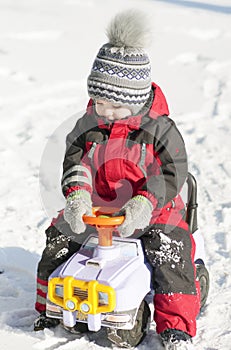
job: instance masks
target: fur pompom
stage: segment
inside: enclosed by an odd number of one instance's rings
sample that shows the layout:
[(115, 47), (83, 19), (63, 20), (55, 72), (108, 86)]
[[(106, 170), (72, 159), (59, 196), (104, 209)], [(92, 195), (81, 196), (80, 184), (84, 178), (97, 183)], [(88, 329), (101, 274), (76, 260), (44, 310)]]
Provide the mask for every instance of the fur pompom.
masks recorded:
[(119, 47), (142, 48), (146, 47), (150, 44), (151, 40), (151, 31), (149, 25), (147, 17), (142, 11), (134, 10), (127, 10), (117, 14), (112, 20), (109, 24), (106, 33), (108, 37), (109, 42), (112, 46)]

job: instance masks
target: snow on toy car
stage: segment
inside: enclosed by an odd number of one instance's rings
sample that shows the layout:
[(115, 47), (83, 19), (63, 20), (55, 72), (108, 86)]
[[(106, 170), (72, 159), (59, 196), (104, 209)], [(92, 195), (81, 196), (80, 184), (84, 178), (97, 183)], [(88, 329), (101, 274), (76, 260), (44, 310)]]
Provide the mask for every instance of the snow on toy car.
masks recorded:
[(79, 322), (87, 324), (89, 330), (97, 332), (103, 326), (107, 328), (108, 339), (120, 346), (136, 346), (146, 334), (150, 320), (150, 311), (144, 297), (150, 292), (151, 278), (150, 268), (145, 263), (143, 250), (139, 239), (114, 237), (112, 233), (115, 226), (119, 225), (125, 220), (123, 216), (114, 217), (110, 216), (115, 209), (92, 208), (94, 216), (84, 216), (85, 223), (96, 226), (99, 234), (92, 235), (85, 241), (80, 250), (51, 274), (48, 285), (47, 316), (61, 319), (65, 328), (71, 329)]

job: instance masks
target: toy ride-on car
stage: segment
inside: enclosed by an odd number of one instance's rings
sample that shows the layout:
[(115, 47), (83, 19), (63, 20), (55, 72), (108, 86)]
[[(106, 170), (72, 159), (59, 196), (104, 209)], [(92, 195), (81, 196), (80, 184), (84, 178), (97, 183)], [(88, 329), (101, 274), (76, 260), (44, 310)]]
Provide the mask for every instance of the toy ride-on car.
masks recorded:
[(60, 319), (66, 329), (72, 330), (80, 323), (86, 323), (89, 331), (98, 332), (102, 326), (106, 328), (108, 339), (119, 346), (124, 347), (130, 347), (139, 344), (147, 332), (150, 319), (150, 310), (145, 298), (150, 291), (151, 279), (150, 269), (145, 263), (143, 250), (139, 239), (114, 237), (112, 234), (114, 227), (120, 225), (124, 220), (124, 216), (112, 217), (112, 209), (93, 208), (93, 216), (83, 216), (85, 223), (96, 226), (98, 233), (91, 235), (73, 256), (54, 271), (49, 278), (47, 303), (46, 308), (47, 316)]

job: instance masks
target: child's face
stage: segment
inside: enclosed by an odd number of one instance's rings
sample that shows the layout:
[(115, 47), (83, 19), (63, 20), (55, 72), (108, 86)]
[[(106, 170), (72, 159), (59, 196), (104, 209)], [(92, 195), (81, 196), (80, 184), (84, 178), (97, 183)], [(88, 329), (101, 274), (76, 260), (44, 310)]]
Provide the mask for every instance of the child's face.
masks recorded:
[(114, 103), (103, 100), (96, 100), (95, 107), (96, 107), (96, 111), (98, 115), (103, 117), (109, 121), (119, 120), (130, 116), (132, 115), (132, 112), (130, 108), (126, 106), (119, 104)]

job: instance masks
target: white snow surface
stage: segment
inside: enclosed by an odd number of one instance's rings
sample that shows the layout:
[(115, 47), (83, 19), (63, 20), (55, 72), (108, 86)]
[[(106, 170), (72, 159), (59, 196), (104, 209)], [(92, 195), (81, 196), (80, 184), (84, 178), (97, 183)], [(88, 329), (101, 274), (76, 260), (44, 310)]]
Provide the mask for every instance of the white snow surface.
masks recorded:
[[(86, 80), (99, 47), (106, 42), (105, 28), (109, 20), (119, 9), (138, 8), (150, 15), (153, 32), (153, 42), (148, 51), (152, 62), (153, 80), (161, 86), (167, 98), (171, 113), (184, 137), (188, 153), (190, 170), (198, 181), (199, 223), (201, 231), (204, 235), (208, 268), (210, 273), (211, 285), (207, 306), (198, 319), (198, 332), (194, 339), (195, 349), (214, 350), (231, 348), (231, 240), (229, 236), (231, 229), (231, 161), (230, 157), (231, 143), (231, 29), (230, 24), (231, 0), (182, 1), (178, 0), (126, 0), (0, 0), (0, 155), (1, 159), (0, 186), (1, 206), (0, 269), (5, 271), (0, 275), (0, 350), (34, 349), (39, 350), (110, 349), (103, 336), (77, 338), (60, 328), (34, 333), (32, 323), (37, 314), (34, 309), (36, 286), (36, 268), (45, 244), (44, 231), (51, 219), (64, 204), (59, 184), (65, 143), (65, 136), (85, 109), (88, 99), (86, 85)], [(142, 350), (158, 350), (162, 349), (152, 323), (148, 336), (136, 349)]]

